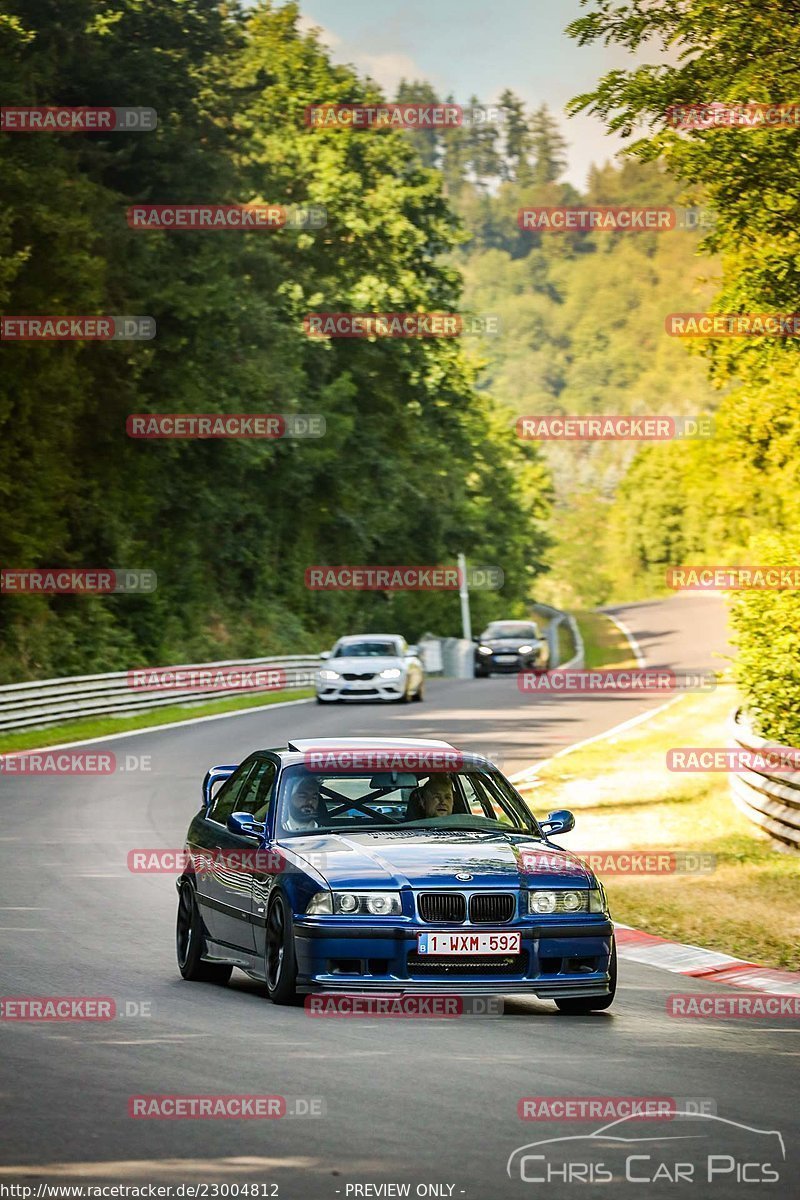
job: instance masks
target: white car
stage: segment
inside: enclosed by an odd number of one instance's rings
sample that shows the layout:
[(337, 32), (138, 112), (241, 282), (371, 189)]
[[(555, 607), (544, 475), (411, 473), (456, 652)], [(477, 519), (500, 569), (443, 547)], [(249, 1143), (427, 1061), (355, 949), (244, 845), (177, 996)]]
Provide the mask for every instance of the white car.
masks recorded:
[(406, 701), (422, 701), (424, 693), (424, 670), (415, 645), (410, 647), (400, 635), (367, 634), (350, 636), (339, 639), (331, 652), (324, 652), (320, 657), (325, 660), (316, 677), (316, 698), (318, 703), (353, 700)]

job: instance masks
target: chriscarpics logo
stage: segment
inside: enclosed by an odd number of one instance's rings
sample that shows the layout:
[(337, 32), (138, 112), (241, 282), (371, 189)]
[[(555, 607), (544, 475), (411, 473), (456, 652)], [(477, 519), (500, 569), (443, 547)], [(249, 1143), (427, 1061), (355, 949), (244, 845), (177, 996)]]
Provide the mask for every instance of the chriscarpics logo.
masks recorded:
[(575, 1184), (614, 1184), (609, 1195), (637, 1198), (645, 1194), (661, 1195), (656, 1185), (662, 1184), (663, 1191), (674, 1195), (674, 1184), (700, 1184), (697, 1195), (730, 1194), (730, 1184), (764, 1185), (788, 1180), (784, 1139), (780, 1131), (756, 1128), (707, 1113), (683, 1111), (666, 1113), (661, 1120), (649, 1120), (645, 1126), (636, 1113), (605, 1124), (590, 1133), (538, 1139), (513, 1151), (506, 1162), (508, 1177), (533, 1186)]

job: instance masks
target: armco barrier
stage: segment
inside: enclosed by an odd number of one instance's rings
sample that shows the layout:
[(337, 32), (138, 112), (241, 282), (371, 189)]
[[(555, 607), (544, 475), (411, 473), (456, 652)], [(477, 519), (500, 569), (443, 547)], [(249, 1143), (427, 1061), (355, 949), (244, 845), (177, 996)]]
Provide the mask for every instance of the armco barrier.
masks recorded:
[[(745, 816), (778, 841), (795, 849), (800, 849), (800, 772), (770, 774), (767, 770), (761, 771), (748, 770), (739, 775), (731, 775), (732, 800)], [(731, 721), (731, 732), (734, 745), (748, 750), (759, 750), (772, 744), (755, 733), (741, 710), (737, 710)]]
[[(556, 666), (566, 669), (582, 669), (584, 665), (584, 645), (576, 621), (571, 615), (551, 606), (537, 603), (532, 606), (536, 614), (548, 620), (547, 636), (549, 645), (551, 666)], [(563, 623), (567, 624), (570, 630), (575, 651), (573, 657), (566, 662), (560, 662), (558, 628)]]
[[(239, 695), (254, 695), (271, 689), (265, 688), (240, 689), (190, 688), (165, 690), (133, 688), (129, 685), (127, 671), (13, 684), (0, 687), (0, 731), (38, 728), (75, 718), (114, 714), (123, 715), (171, 705)], [(284, 670), (286, 689), (313, 686), (314, 675), (322, 660), (315, 656), (288, 656), (177, 666), (168, 669), (178, 671), (253, 670), (272, 667)]]

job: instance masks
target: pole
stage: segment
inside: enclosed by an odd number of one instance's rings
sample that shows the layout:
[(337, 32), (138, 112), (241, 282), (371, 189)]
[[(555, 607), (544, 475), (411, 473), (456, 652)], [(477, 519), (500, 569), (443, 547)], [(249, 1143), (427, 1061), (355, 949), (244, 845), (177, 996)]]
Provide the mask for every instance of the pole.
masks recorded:
[(460, 599), (463, 639), (472, 642), (472, 636), (468, 586), (465, 555), (460, 552), (457, 556), (457, 564), (459, 572), (459, 593)]

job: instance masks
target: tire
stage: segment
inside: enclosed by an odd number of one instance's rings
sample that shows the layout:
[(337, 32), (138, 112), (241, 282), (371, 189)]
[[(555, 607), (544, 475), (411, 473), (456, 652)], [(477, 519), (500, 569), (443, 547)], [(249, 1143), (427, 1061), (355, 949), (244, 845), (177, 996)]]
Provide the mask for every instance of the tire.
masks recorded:
[(574, 997), (554, 1001), (560, 1012), (569, 1015), (586, 1015), (596, 1011), (602, 1011), (608, 1009), (614, 1001), (617, 981), (617, 960), (616, 945), (612, 942), (612, 948), (610, 968), (610, 990), (607, 995), (582, 998)]
[(205, 936), (192, 885), (187, 882), (180, 887), (176, 927), (176, 946), (179, 970), (185, 980), (195, 982), (206, 982), (224, 985), (229, 981), (233, 969), (231, 965), (205, 962), (202, 957), (205, 947)]
[(489, 677), (489, 673), (481, 669), (476, 668), (474, 673), (474, 677), (484, 679)]
[(413, 697), (413, 702), (422, 702), (424, 699), (424, 680), (419, 682), (420, 683)]
[(288, 904), (282, 893), (277, 892), (270, 905), (267, 918), (265, 957), (265, 976), (268, 996), (273, 1003), (279, 1005), (291, 1005), (301, 1002), (296, 989), (297, 966), (295, 952), (291, 915)]

